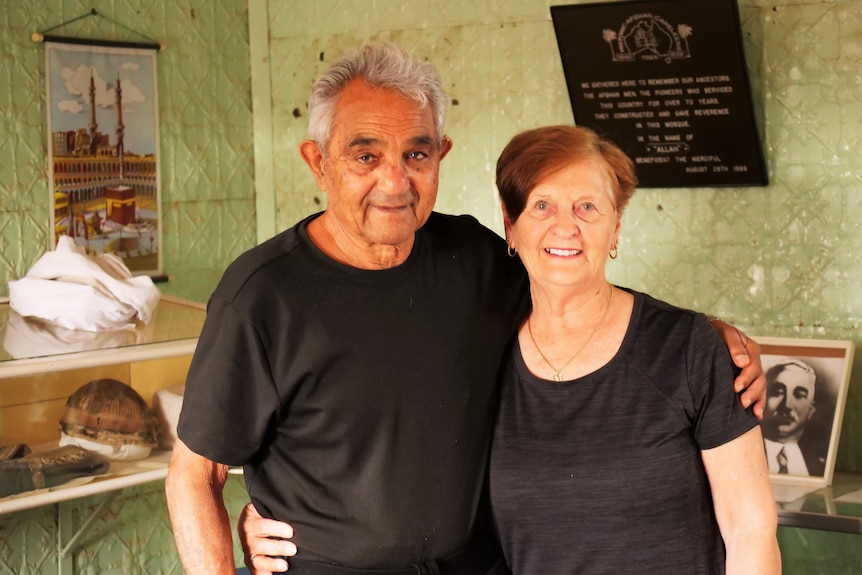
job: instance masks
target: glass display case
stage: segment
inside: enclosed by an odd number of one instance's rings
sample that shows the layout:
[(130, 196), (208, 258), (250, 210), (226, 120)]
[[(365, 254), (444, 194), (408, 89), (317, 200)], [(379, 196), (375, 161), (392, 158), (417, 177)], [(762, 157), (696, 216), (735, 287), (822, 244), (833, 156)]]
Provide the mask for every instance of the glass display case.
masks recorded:
[[(67, 399), (76, 389), (95, 379), (112, 378), (128, 384), (151, 406), (156, 392), (183, 384), (206, 314), (204, 305), (163, 295), (150, 323), (128, 330), (97, 333), (67, 330), (36, 320), (23, 318), (10, 308), (8, 298), (0, 299), (0, 424), (0, 444), (25, 444), (36, 453), (56, 447), (60, 438), (59, 424)], [(155, 448), (146, 459), (124, 462), (112, 461), (106, 474), (75, 479), (57, 487), (27, 491), (0, 498), (0, 514), (110, 491), (165, 478), (171, 452)]]
[(778, 517), (779, 525), (836, 532), (862, 535), (862, 474), (842, 472), (836, 472), (831, 485), (814, 490), (807, 486), (799, 487), (777, 484), (773, 485), (778, 505)]

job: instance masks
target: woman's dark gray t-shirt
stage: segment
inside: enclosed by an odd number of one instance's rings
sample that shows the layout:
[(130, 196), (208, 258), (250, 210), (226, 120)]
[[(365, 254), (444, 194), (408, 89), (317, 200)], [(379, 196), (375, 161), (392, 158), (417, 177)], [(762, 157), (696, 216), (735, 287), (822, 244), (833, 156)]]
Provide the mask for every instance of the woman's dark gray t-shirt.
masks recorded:
[(502, 394), (491, 457), (490, 488), (493, 513), (506, 558), (515, 575), (564, 574), (711, 574), (724, 572), (725, 551), (712, 506), (711, 493), (699, 451), (727, 443), (758, 424), (751, 412), (742, 408), (731, 384), (737, 372), (725, 345), (703, 315), (674, 307), (635, 291), (634, 311), (623, 343), (615, 358), (594, 373), (570, 382), (552, 382), (534, 377), (525, 366), (516, 342), (504, 369)]

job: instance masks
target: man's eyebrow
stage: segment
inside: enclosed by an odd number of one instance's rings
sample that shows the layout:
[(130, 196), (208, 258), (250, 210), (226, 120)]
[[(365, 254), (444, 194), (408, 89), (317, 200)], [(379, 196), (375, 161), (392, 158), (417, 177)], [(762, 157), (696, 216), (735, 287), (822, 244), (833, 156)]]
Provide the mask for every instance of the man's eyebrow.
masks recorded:
[(422, 136), (418, 136), (410, 139), (410, 143), (413, 145), (422, 146), (432, 146), (436, 144), (435, 139), (428, 135), (424, 135)]
[[(380, 139), (370, 136), (357, 136), (350, 140), (347, 145), (348, 149), (375, 145), (380, 143)], [(435, 139), (429, 135), (422, 135), (411, 138), (407, 141), (410, 146), (434, 146), (436, 143)]]
[(379, 139), (373, 137), (367, 136), (357, 136), (348, 142), (347, 147), (350, 148), (354, 148), (372, 145), (379, 143)]

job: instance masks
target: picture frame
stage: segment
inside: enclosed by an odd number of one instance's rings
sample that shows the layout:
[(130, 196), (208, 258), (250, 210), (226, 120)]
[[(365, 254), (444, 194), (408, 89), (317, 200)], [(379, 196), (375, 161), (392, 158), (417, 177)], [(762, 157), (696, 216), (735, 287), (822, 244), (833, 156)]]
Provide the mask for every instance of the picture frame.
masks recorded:
[(161, 275), (163, 267), (158, 100), (156, 48), (135, 48), (85, 43), (45, 42), (50, 212), (52, 217), (49, 249), (55, 249), (60, 236), (71, 236), (77, 246), (92, 256), (110, 252), (120, 258), (133, 275)]
[(761, 361), (767, 377), (767, 401), (761, 425), (764, 437), (764, 446), (770, 468), (770, 478), (775, 485), (794, 485), (817, 487), (831, 486), (855, 350), (855, 342), (842, 340), (822, 340), (768, 337), (753, 337), (761, 347)]

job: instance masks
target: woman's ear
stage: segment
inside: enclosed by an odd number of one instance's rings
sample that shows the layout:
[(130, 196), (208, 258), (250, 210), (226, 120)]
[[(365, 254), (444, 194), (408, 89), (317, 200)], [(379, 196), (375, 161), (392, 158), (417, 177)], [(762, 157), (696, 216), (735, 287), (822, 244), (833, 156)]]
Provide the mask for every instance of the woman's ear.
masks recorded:
[(501, 203), (501, 207), (504, 225), (507, 237), (508, 237), (509, 233), (511, 229), (511, 221), (508, 215), (506, 208)]

